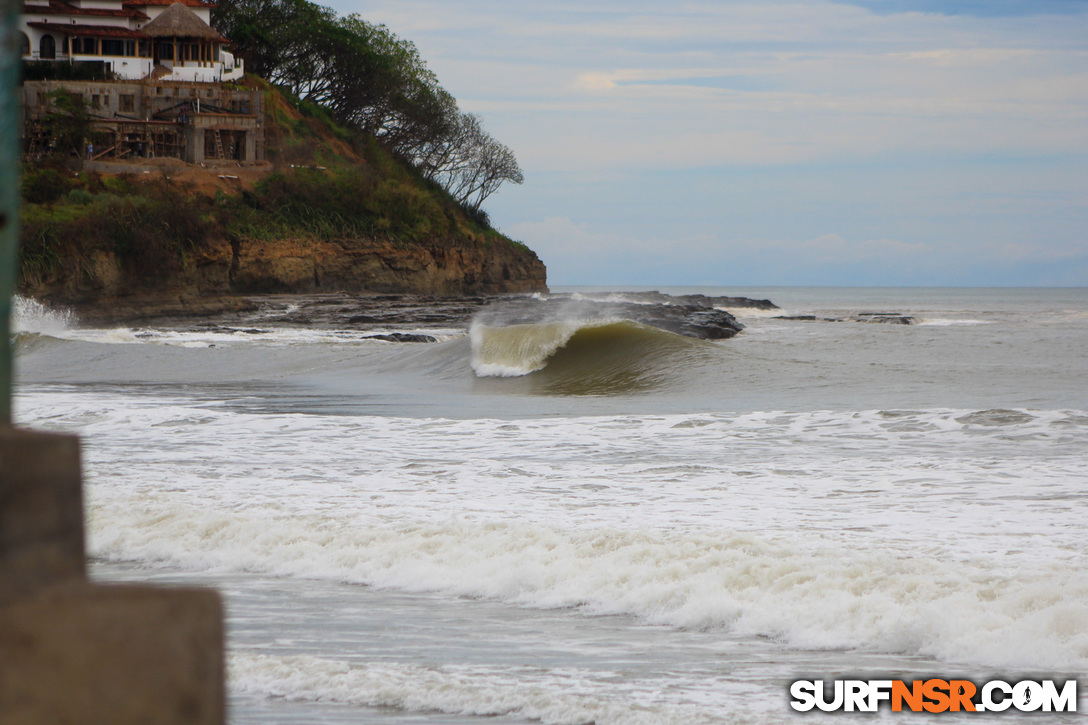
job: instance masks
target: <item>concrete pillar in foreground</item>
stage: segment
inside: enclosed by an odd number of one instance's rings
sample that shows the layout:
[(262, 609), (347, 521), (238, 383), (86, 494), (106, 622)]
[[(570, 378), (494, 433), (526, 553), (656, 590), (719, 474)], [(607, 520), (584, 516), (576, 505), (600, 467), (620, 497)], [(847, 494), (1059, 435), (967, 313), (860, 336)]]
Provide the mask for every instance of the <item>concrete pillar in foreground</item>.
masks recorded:
[(222, 607), (218, 593), (210, 590), (91, 584), (85, 573), (78, 439), (71, 436), (24, 431), (0, 426), (0, 720), (6, 725), (108, 724), (113, 725), (221, 725), (225, 720)]

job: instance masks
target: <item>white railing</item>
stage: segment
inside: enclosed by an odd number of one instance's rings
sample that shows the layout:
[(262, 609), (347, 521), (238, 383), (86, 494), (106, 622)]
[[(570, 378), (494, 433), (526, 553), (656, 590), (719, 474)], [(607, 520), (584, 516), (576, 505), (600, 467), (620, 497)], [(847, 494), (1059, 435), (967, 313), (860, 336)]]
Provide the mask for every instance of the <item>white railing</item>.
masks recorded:
[(138, 80), (144, 78), (152, 72), (153, 68), (153, 63), (150, 59), (132, 58), (124, 60), (111, 60), (107, 61), (116, 77), (125, 80)]

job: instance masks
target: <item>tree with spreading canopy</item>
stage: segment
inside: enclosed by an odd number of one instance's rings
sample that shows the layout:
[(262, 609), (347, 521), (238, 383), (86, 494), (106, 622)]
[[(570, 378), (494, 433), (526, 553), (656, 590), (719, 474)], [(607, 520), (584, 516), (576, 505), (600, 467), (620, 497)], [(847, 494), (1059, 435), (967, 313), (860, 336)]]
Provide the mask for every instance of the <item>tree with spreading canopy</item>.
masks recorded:
[(411, 42), (397, 37), (386, 26), (367, 22), (358, 15), (338, 16), (334, 11), (304, 0), (223, 0), (213, 12), (213, 25), (234, 43), (237, 54), (246, 60), (247, 68), (299, 97), (326, 109), (339, 123), (372, 135), (450, 193), (464, 208), (478, 213), (481, 203), (506, 182), (522, 184), (524, 177), (513, 152), (485, 132), (477, 115), (461, 112), (455, 99), (443, 88)]

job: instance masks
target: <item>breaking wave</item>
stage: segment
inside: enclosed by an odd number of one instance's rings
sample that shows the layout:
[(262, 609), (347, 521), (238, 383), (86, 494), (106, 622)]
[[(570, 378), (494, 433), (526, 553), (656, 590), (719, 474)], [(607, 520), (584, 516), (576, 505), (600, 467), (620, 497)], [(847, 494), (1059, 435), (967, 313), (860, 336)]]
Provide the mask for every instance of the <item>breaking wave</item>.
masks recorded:
[(712, 344), (628, 320), (600, 321), (562, 321), (494, 326), (474, 323), (470, 329), (471, 367), (478, 378), (506, 378), (530, 376), (548, 393), (571, 394), (609, 394), (650, 390), (664, 384), (681, 368), (697, 365), (704, 356), (715, 349)]
[(75, 315), (69, 310), (64, 308), (50, 308), (32, 299), (15, 296), (13, 302), (13, 322), (12, 329), (17, 334), (38, 334), (56, 337), (62, 336), (73, 328), (76, 323)]
[(1062, 563), (1038, 564), (1031, 573), (1011, 573), (991, 562), (947, 558), (942, 553), (844, 546), (827, 537), (772, 537), (734, 531), (663, 531), (602, 528), (573, 531), (536, 524), (490, 522), (371, 525), (314, 514), (285, 517), (255, 512), (237, 514), (147, 499), (100, 499), (92, 510), (92, 551), (100, 557), (168, 561), (190, 568), (218, 571), (242, 570), (291, 577), (313, 577), (400, 590), (482, 598), (535, 608), (576, 608), (588, 614), (630, 614), (652, 624), (772, 638), (793, 647), (808, 649), (857, 649), (934, 657), (946, 661), (998, 667), (1079, 668), (1088, 663), (1088, 576)]
[(567, 344), (578, 331), (586, 328), (608, 326), (608, 322), (590, 323), (562, 321), (536, 324), (523, 324), (504, 326), (489, 326), (475, 322), (470, 329), (473, 369), (480, 377), (513, 377), (525, 375), (543, 369), (552, 355)]

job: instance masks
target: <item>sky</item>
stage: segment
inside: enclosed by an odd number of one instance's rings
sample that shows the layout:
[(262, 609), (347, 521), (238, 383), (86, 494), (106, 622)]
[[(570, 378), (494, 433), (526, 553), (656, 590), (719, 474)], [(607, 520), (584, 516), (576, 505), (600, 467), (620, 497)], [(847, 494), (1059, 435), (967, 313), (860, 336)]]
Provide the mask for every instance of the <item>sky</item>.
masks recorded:
[(510, 2), (506, 0), (316, 0), (342, 14), (357, 13), (412, 42), (463, 110), (481, 115), (486, 129), (515, 152), (526, 178), (523, 186), (506, 185), (483, 204), (497, 229), (535, 249), (547, 266), (550, 285), (1088, 286), (1088, 0), (783, 0)]

